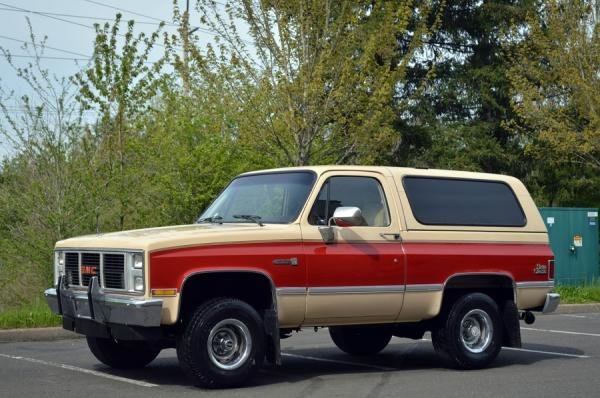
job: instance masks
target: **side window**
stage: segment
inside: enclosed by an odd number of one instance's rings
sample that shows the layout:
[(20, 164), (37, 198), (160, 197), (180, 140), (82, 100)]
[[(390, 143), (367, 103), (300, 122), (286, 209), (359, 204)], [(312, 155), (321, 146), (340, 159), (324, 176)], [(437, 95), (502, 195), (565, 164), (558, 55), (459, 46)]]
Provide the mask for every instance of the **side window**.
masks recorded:
[(379, 182), (375, 178), (367, 177), (339, 176), (329, 178), (322, 187), (317, 199), (314, 203), (308, 218), (309, 223), (313, 225), (326, 225), (328, 221), (333, 215), (336, 208), (346, 206), (351, 206), (360, 208), (364, 219), (363, 226), (376, 226), (380, 227), (390, 225), (390, 219), (389, 212), (383, 190)]
[(410, 176), (404, 178), (403, 183), (413, 214), (418, 222), (425, 225), (489, 226), (514, 227), (524, 227), (527, 221), (518, 200), (511, 188), (504, 182), (430, 177), (414, 177)]

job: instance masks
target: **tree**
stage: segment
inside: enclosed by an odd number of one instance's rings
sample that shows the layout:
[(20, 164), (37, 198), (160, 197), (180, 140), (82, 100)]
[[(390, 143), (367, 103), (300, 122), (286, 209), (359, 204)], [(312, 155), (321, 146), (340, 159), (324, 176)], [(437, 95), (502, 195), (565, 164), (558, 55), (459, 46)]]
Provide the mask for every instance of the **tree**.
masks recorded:
[(0, 174), (0, 309), (7, 305), (16, 305), (31, 301), (33, 288), (37, 293), (50, 282), (52, 275), (52, 249), (55, 242), (80, 231), (77, 227), (79, 205), (86, 200), (81, 188), (81, 182), (73, 177), (76, 166), (69, 160), (69, 146), (80, 135), (82, 111), (74, 99), (77, 92), (67, 78), (58, 78), (42, 65), (41, 58), (44, 54), (46, 37), (38, 41), (30, 25), (30, 41), (23, 47), (34, 59), (23, 66), (16, 64), (9, 51), (0, 49), (6, 61), (17, 77), (29, 90), (29, 94), (16, 98), (0, 87), (0, 136), (11, 145), (11, 156), (1, 163)]
[[(274, 165), (302, 165), (316, 163), (372, 162), (382, 151), (390, 151), (397, 138), (393, 127), (394, 111), (399, 105), (398, 86), (405, 78), (408, 65), (416, 59), (421, 43), (434, 27), (437, 20), (429, 2), (365, 1), (250, 1), (218, 3), (210, 0), (200, 0), (198, 6), (205, 26), (216, 33), (215, 45), (209, 44), (205, 52), (192, 51), (203, 79), (222, 93), (221, 101), (235, 112), (235, 135), (239, 144), (252, 148), (260, 156), (272, 158)], [(239, 31), (247, 27), (248, 37)]]
[[(128, 220), (134, 214), (132, 202), (140, 197), (134, 188), (140, 184), (140, 176), (130, 168), (137, 148), (136, 140), (140, 135), (142, 129), (134, 125), (136, 118), (148, 111), (159, 90), (162, 80), (162, 68), (166, 60), (163, 55), (155, 62), (150, 62), (149, 57), (159, 38), (159, 32), (162, 27), (148, 37), (143, 33), (134, 35), (134, 21), (129, 21), (124, 36), (119, 30), (121, 15), (117, 14), (113, 24), (95, 25), (96, 31), (92, 66), (76, 74), (72, 79), (79, 88), (78, 99), (84, 108), (97, 110), (100, 116), (94, 132), (90, 137), (94, 141), (90, 145), (98, 145), (94, 164), (90, 164), (95, 170), (104, 185), (96, 185), (95, 208), (114, 202), (118, 229), (124, 229), (127, 220), (130, 227), (136, 224), (134, 220)], [(124, 37), (123, 44), (119, 44), (119, 37)], [(116, 224), (109, 220), (109, 225)]]
[(518, 117), (512, 127), (523, 134), (527, 151), (538, 159), (552, 162), (556, 165), (575, 164), (584, 170), (590, 168), (597, 172), (600, 168), (600, 26), (599, 22), (600, 4), (594, 0), (577, 0), (573, 1), (549, 0), (541, 4), (539, 12), (529, 15), (529, 27), (516, 55), (508, 74), (513, 86), (513, 107)]
[[(425, 56), (418, 61), (408, 71), (407, 95), (414, 95), (410, 109), (398, 109), (397, 128), (403, 138), (388, 161), (398, 165), (413, 165), (508, 173), (514, 175), (525, 176), (527, 169), (522, 159), (519, 138), (503, 124), (514, 117), (510, 102), (510, 83), (506, 74), (515, 42), (508, 37), (509, 32), (523, 28), (528, 10), (534, 9), (535, 3), (531, 0), (494, 0), (486, 1), (462, 0), (452, 2), (442, 9), (439, 26), (423, 44)], [(428, 73), (433, 76), (422, 84), (423, 79)]]

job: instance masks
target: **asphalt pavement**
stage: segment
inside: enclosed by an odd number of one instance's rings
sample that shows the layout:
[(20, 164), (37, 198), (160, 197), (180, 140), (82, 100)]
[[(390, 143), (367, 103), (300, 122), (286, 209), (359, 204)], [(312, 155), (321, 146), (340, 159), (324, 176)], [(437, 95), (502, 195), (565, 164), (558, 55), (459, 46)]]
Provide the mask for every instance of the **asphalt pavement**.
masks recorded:
[(475, 371), (459, 371), (442, 368), (429, 341), (393, 338), (389, 346), (378, 355), (367, 358), (350, 357), (333, 346), (326, 328), (315, 332), (308, 328), (282, 341), (283, 365), (278, 367), (265, 366), (251, 384), (243, 388), (223, 390), (201, 390), (191, 385), (180, 370), (174, 349), (164, 350), (155, 361), (143, 369), (127, 371), (113, 370), (98, 362), (89, 351), (84, 339), (0, 343), (0, 397), (108, 397), (220, 396), (225, 397), (398, 397), (426, 396), (447, 397), (595, 397), (600, 395), (600, 312), (579, 314), (562, 314), (539, 316), (533, 325), (522, 324), (523, 349), (503, 349), (491, 368)]

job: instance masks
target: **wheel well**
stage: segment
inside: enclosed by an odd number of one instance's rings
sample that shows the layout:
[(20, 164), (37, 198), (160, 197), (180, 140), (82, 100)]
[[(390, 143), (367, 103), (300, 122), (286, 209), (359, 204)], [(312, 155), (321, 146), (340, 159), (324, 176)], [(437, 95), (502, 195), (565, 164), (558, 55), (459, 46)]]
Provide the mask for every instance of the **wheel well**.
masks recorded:
[(478, 292), (483, 293), (489, 296), (496, 302), (504, 328), (504, 332), (502, 345), (510, 347), (521, 347), (521, 339), (516, 302), (516, 294), (514, 282), (509, 276), (496, 274), (460, 275), (450, 278), (447, 282), (443, 293), (442, 308), (436, 322), (440, 322), (456, 299), (466, 294)]
[(452, 277), (446, 282), (443, 294), (443, 299), (442, 306), (450, 304), (457, 298), (465, 294), (476, 292), (487, 294), (497, 303), (499, 308), (503, 307), (505, 301), (516, 300), (513, 280), (509, 276), (493, 274), (484, 274), (480, 275), (459, 275)]
[(268, 277), (260, 273), (239, 271), (241, 272), (219, 272), (199, 273), (188, 278), (184, 283), (182, 290), (179, 318), (181, 322), (185, 322), (197, 307), (205, 301), (215, 297), (231, 297), (240, 299), (247, 303), (257, 310), (258, 314), (263, 314), (265, 310), (273, 310), (275, 307), (272, 284)]

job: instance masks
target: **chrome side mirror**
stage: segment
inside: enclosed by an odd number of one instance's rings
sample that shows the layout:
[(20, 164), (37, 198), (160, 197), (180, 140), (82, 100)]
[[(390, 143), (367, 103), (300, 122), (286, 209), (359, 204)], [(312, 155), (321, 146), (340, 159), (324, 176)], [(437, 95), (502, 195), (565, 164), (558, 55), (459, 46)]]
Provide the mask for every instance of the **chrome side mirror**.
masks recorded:
[(356, 207), (338, 207), (334, 212), (332, 219), (331, 219), (336, 226), (343, 227), (358, 226), (364, 224), (364, 219), (361, 212), (360, 208)]
[(317, 227), (320, 233), (324, 242), (328, 244), (335, 242), (335, 227), (345, 227), (363, 225), (364, 221), (360, 208), (356, 207), (338, 207), (329, 221), (327, 226), (323, 226)]

